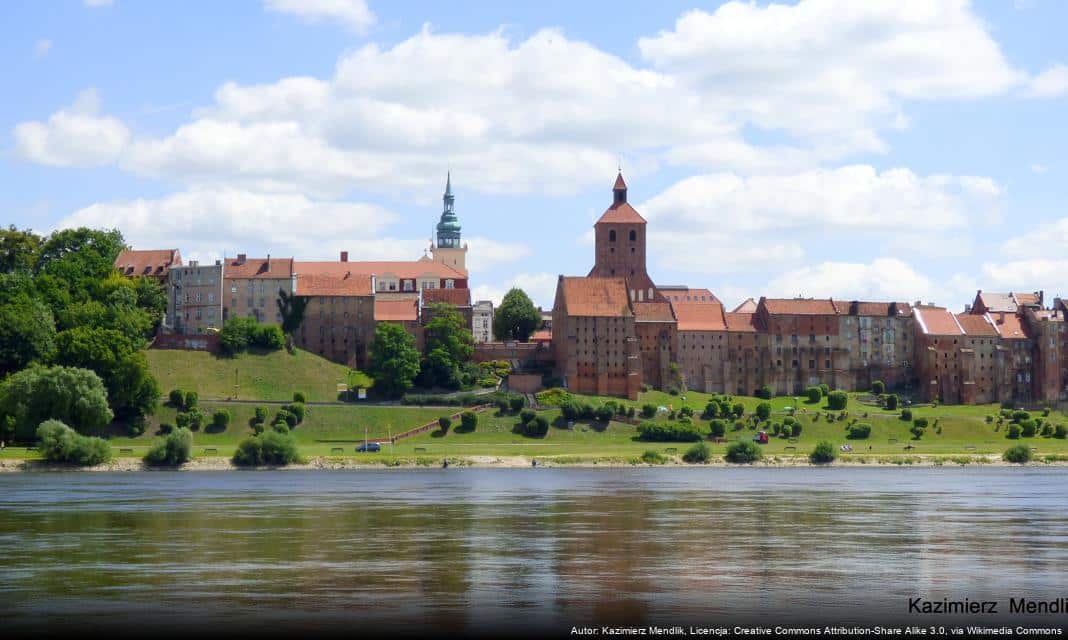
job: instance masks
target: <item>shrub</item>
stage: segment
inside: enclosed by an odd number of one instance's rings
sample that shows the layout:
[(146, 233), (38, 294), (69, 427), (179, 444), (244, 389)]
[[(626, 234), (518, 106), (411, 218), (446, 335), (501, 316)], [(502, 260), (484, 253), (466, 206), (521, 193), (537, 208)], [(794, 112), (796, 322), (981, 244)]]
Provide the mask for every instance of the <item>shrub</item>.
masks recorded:
[(701, 430), (693, 425), (680, 425), (661, 424), (653, 422), (643, 422), (638, 427), (639, 439), (647, 441), (658, 441), (681, 442), (702, 440), (704, 436)]
[(846, 408), (848, 400), (848, 395), (843, 391), (836, 390), (829, 393), (827, 397), (828, 403), (828, 408), (832, 410), (843, 410)]
[(1020, 422), (1021, 434), (1024, 437), (1034, 437), (1036, 433), (1036, 425), (1034, 420), (1030, 419), (1026, 419)]
[(925, 428), (918, 425), (914, 425), (910, 430), (916, 440), (921, 439), (925, 431)]
[(51, 462), (61, 462), (84, 466), (92, 466), (104, 463), (111, 459), (111, 449), (105, 440), (97, 437), (90, 437), (79, 434), (62, 422), (55, 420), (46, 420), (39, 425), (36, 431), (39, 449), (45, 459)]
[(871, 383), (871, 391), (873, 394), (878, 396), (884, 394), (886, 391), (886, 386), (884, 382), (880, 380), (876, 380)]
[(157, 440), (144, 457), (144, 462), (149, 465), (156, 466), (178, 466), (190, 460), (193, 441), (193, 433), (187, 429), (178, 429), (165, 437)]
[(164, 434), (168, 434), (172, 432), (174, 428), (173, 424), (167, 423), (160, 423), (160, 432)]
[(651, 418), (655, 416), (657, 412), (657, 407), (652, 404), (644, 404), (641, 409), (641, 418)]
[(668, 460), (663, 455), (656, 451), (652, 450), (648, 450), (642, 453), (641, 460), (644, 462), (650, 464), (664, 464)]
[(1051, 411), (1050, 407), (1044, 407), (1042, 411), (1042, 415), (1045, 417), (1049, 416)]
[(1017, 411), (1013, 411), (1011, 415), (1013, 422), (1019, 423), (1025, 420), (1030, 418), (1030, 415), (1027, 411), (1019, 410)]
[(692, 417), (694, 415), (694, 411), (690, 406), (685, 406), (679, 409), (679, 415), (688, 417)]
[(526, 405), (526, 399), (522, 396), (514, 396), (509, 399), (509, 406), (512, 412), (517, 413)]
[(568, 401), (560, 405), (561, 414), (564, 419), (570, 421), (579, 417), (580, 411), (579, 407), (572, 401)]
[(605, 422), (609, 422), (615, 413), (614, 408), (608, 405), (603, 405), (595, 410), (595, 416), (598, 421)]
[(758, 390), (756, 394), (759, 398), (767, 400), (772, 398), (773, 394), (773, 391), (770, 385), (764, 384)]
[(547, 434), (549, 426), (548, 420), (543, 416), (537, 416), (526, 424), (526, 433), (530, 436), (540, 437)]
[(899, 397), (895, 394), (889, 394), (885, 396), (885, 408), (888, 410), (896, 410), (898, 406), (899, 402)]
[(519, 415), (520, 420), (523, 425), (525, 425), (532, 420), (533, 420), (536, 415), (535, 411), (528, 409), (523, 409)]
[(761, 402), (756, 405), (755, 415), (761, 420), (765, 420), (769, 419), (771, 412), (772, 407), (770, 403), (766, 402)]
[(195, 391), (187, 391), (185, 394), (182, 406), (184, 409), (189, 410), (197, 407), (198, 401), (198, 393)]
[(802, 432), (802, 424), (799, 422), (795, 422), (791, 428), (791, 435), (796, 438), (800, 436)]
[(299, 462), (299, 457), (296, 442), (291, 435), (270, 431), (260, 435), (247, 438), (240, 443), (232, 459), (234, 464), (240, 466), (283, 465)]
[(730, 443), (727, 448), (725, 458), (728, 462), (740, 464), (746, 464), (761, 460), (762, 454), (759, 446), (753, 442), (748, 441)]
[(229, 424), (231, 420), (231, 413), (226, 409), (221, 409), (214, 412), (212, 423), (217, 427), (225, 429)]
[(281, 327), (274, 325), (259, 325), (250, 333), (250, 344), (264, 349), (273, 350), (278, 350), (283, 348), (285, 344), (285, 338)]
[(261, 424), (265, 422), (267, 417), (267, 409), (261, 406), (257, 406), (254, 410), (254, 415), (252, 419), (253, 423), (259, 423)]
[(305, 393), (301, 391), (295, 391), (292, 398), (293, 402), (305, 403), (307, 402)]
[(198, 409), (194, 408), (177, 414), (176, 419), (177, 426), (180, 428), (187, 428), (191, 430), (197, 430), (203, 425), (204, 419), (203, 413)]
[(985, 421), (988, 425), (989, 424), (993, 423), (994, 419), (993, 415), (988, 415), (985, 417)]
[(683, 456), (683, 460), (688, 463), (703, 463), (708, 461), (711, 457), (711, 451), (708, 445), (703, 442), (699, 442), (688, 449)]
[(710, 435), (715, 438), (721, 438), (725, 436), (726, 430), (726, 424), (724, 420), (718, 419), (713, 419), (710, 423)]
[(290, 434), (291, 429), (287, 422), (283, 421), (277, 421), (272, 424), (270, 430), (277, 433), (284, 434)]
[(921, 418), (916, 418), (913, 422), (914, 426), (922, 428), (927, 428), (929, 424), (928, 418), (924, 417), (919, 417)]
[(461, 427), (464, 431), (472, 431), (476, 428), (477, 422), (477, 417), (475, 413), (470, 411), (465, 411), (460, 415)]
[(847, 438), (852, 439), (866, 439), (870, 436), (871, 430), (871, 425), (864, 423), (857, 423), (849, 426), (847, 430)]
[(630, 406), (627, 410), (627, 414), (626, 414), (628, 418), (634, 418), (636, 414), (636, 410), (634, 406)]
[(176, 388), (171, 390), (168, 395), (170, 406), (180, 409), (183, 408), (185, 395), (184, 391)]
[(261, 421), (262, 422), (251, 421), (250, 426), (255, 434), (258, 435), (264, 432), (265, 428), (265, 423)]
[(1022, 444), (1011, 447), (1004, 452), (1003, 456), (1003, 460), (1007, 462), (1023, 464), (1032, 460), (1032, 452), (1028, 446)]
[(509, 408), (510, 404), (508, 399), (502, 397), (497, 399), (495, 403), (498, 410), (502, 413), (507, 412)]
[(1048, 437), (1052, 436), (1053, 432), (1053, 426), (1049, 424), (1045, 424), (1041, 430), (1041, 435), (1044, 437)]
[(900, 419), (904, 421), (910, 421), (913, 419), (913, 415), (911, 409), (907, 408), (901, 410)]
[(447, 432), (451, 426), (452, 422), (451, 418), (447, 416), (441, 416), (438, 420), (439, 427), (442, 433), (447, 433)]
[(837, 457), (837, 453), (835, 447), (831, 442), (825, 440), (818, 443), (810, 454), (809, 458), (812, 463), (817, 464), (827, 464), (833, 462)]
[(294, 402), (282, 407), (295, 417), (295, 423), (290, 425), (291, 426), (303, 423), (307, 412), (305, 405), (300, 402)]
[(743, 416), (745, 411), (743, 404), (739, 402), (732, 405), (731, 410), (732, 415), (739, 418)]
[(829, 393), (830, 389), (828, 385), (824, 383), (822, 383), (817, 386), (820, 388), (822, 396), (826, 397)]
[(1060, 439), (1065, 439), (1068, 435), (1068, 429), (1063, 425), (1057, 425), (1054, 429), (1053, 437)]
[(820, 402), (822, 398), (822, 392), (818, 386), (811, 386), (805, 389), (805, 393), (808, 403), (815, 404)]
[(1020, 426), (1016, 424), (1010, 424), (1008, 428), (1006, 433), (1006, 437), (1010, 439), (1019, 439), (1021, 435), (1022, 430)]
[(783, 419), (782, 425), (787, 426), (791, 426), (796, 423), (796, 419), (792, 416), (788, 416)]
[(128, 434), (132, 437), (137, 437), (143, 434), (146, 429), (146, 421), (144, 416), (137, 416), (131, 420), (127, 426)]
[(297, 422), (296, 416), (284, 407), (278, 411), (272, 421), (272, 426), (276, 424), (283, 423), (288, 427), (291, 428), (296, 426)]
[(565, 403), (573, 401), (572, 397), (568, 391), (558, 387), (554, 387), (540, 392), (535, 395), (540, 405), (553, 406), (561, 406)]

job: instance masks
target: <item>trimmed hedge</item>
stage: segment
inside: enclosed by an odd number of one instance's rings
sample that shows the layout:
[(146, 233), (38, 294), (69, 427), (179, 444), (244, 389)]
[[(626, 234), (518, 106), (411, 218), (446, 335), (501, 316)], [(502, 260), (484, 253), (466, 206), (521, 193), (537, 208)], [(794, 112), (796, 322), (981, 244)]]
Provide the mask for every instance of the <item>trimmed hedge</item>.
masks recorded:
[(643, 422), (638, 427), (639, 439), (646, 441), (679, 442), (698, 441), (705, 437), (705, 433), (697, 426), (681, 424), (674, 425), (651, 422)]

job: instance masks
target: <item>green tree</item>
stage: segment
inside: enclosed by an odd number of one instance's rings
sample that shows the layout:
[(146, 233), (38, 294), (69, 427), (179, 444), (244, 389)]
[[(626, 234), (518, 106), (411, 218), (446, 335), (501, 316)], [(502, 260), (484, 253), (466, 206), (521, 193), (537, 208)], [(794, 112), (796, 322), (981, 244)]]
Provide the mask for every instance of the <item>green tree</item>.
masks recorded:
[(97, 437), (88, 437), (75, 432), (62, 422), (57, 420), (48, 420), (41, 423), (34, 433), (39, 441), (38, 447), (45, 459), (52, 462), (61, 462), (75, 464), (81, 466), (91, 466), (101, 464), (111, 459), (111, 449), (106, 441)]
[(100, 377), (91, 370), (59, 366), (47, 367), (33, 365), (10, 376), (0, 384), (0, 416), (12, 416), (15, 421), (15, 438), (29, 440), (40, 423), (50, 419), (60, 420), (80, 432), (98, 429), (111, 422), (113, 414), (109, 407), (106, 389)]
[(757, 404), (755, 413), (760, 420), (765, 420), (769, 419), (771, 413), (772, 407), (770, 403), (766, 402), (761, 402)]
[(170, 433), (156, 442), (143, 458), (146, 464), (154, 466), (178, 466), (190, 460), (193, 442), (193, 434), (189, 429), (181, 428)]
[(47, 361), (54, 355), (56, 331), (52, 313), (48, 306), (36, 299), (21, 297), (11, 303), (0, 305), (0, 375), (23, 369), (32, 361)]
[(431, 385), (437, 384), (455, 388), (459, 383), (460, 370), (464, 364), (470, 361), (473, 354), (473, 337), (470, 329), (464, 321), (463, 316), (450, 305), (443, 303), (434, 303), (429, 306), (430, 319), (425, 326), (425, 342), (424, 383)]
[(415, 339), (400, 324), (385, 322), (377, 325), (371, 351), (369, 370), (375, 381), (375, 389), (384, 395), (391, 397), (398, 396), (412, 388), (414, 379), (419, 372), (419, 353), (415, 346)]
[(834, 445), (830, 442), (825, 440), (819, 442), (810, 454), (810, 461), (815, 464), (826, 464), (832, 462), (836, 459), (837, 455)]
[(846, 408), (848, 400), (848, 395), (843, 391), (836, 390), (831, 392), (827, 395), (828, 404), (828, 408), (832, 410), (843, 410)]
[(306, 297), (301, 297), (288, 293), (280, 288), (278, 297), (276, 301), (282, 320), (281, 328), (286, 336), (291, 336), (299, 328), (303, 321), (308, 300)]
[(6, 229), (0, 228), (0, 273), (28, 273), (32, 271), (37, 262), (43, 239), (28, 229), (22, 230), (17, 229), (13, 224)]
[(82, 326), (60, 332), (56, 338), (57, 349), (56, 362), (63, 365), (90, 369), (96, 372), (106, 385), (111, 406), (116, 415), (123, 417), (153, 414), (158, 402), (160, 392), (157, 384), (149, 369), (145, 355), (124, 335), (117, 330)]
[(882, 395), (886, 390), (886, 386), (884, 382), (880, 380), (876, 380), (871, 383), (871, 390), (874, 395)]
[(758, 461), (762, 458), (762, 452), (759, 446), (750, 441), (732, 442), (727, 448), (725, 458), (728, 462), (740, 464), (746, 464)]
[(518, 288), (511, 288), (502, 300), (501, 305), (494, 311), (493, 326), (493, 332), (496, 340), (510, 340), (527, 341), (533, 332), (540, 328), (542, 322), (540, 313), (531, 300), (524, 291)]
[(96, 285), (114, 272), (114, 262), (125, 246), (122, 234), (117, 230), (97, 230), (82, 227), (75, 229), (65, 229), (53, 232), (43, 241), (38, 257), (36, 272), (41, 275), (53, 276), (75, 301), (89, 299), (97, 289)]

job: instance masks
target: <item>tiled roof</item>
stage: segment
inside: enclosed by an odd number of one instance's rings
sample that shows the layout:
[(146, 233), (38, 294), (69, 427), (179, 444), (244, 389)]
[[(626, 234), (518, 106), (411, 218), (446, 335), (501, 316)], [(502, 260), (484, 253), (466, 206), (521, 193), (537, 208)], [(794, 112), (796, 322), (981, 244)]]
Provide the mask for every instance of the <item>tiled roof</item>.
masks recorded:
[(955, 314), (956, 319), (967, 336), (987, 336), (996, 337), (998, 333), (994, 326), (986, 315), (981, 316), (972, 314)]
[(993, 320), (1002, 339), (1013, 339), (1017, 340), (1030, 339), (1031, 336), (1025, 324), (1021, 321), (1021, 317), (1014, 313), (990, 313), (989, 315)]
[(629, 308), (625, 278), (573, 277), (563, 277), (558, 281), (567, 314), (572, 316), (619, 317), (632, 315)]
[(621, 172), (617, 174), (617, 178), (613, 186), (613, 190), (626, 190), (627, 186), (622, 176)]
[(458, 307), (471, 307), (470, 289), (457, 289), (437, 288), (435, 289), (425, 289), (422, 291), (423, 295), (423, 301), (425, 305), (433, 303), (442, 302)]
[(724, 331), (727, 327), (722, 304), (718, 303), (675, 303), (673, 307), (678, 323), (678, 331)]
[(672, 303), (694, 302), (699, 303), (718, 303), (720, 302), (712, 292), (705, 288), (671, 287), (658, 287), (659, 292)]
[(375, 275), (380, 278), (384, 276), (391, 276), (404, 279), (414, 279), (425, 276), (435, 277), (445, 279), (464, 279), (468, 278), (467, 273), (424, 256), (416, 261), (357, 261), (341, 263), (356, 271)]
[(941, 336), (962, 334), (961, 327), (956, 320), (954, 314), (944, 308), (924, 306), (914, 308), (914, 316), (924, 334)]
[(756, 313), (733, 312), (724, 314), (727, 330), (731, 332), (754, 333), (757, 331), (755, 324)]
[(224, 262), (224, 277), (228, 279), (269, 278), (273, 279), (290, 278), (294, 272), (294, 260), (290, 258), (246, 258), (243, 262), (238, 258), (227, 258)]
[(830, 299), (803, 299), (799, 298), (789, 299), (783, 299), (761, 298), (761, 302), (770, 314), (777, 315), (838, 315), (840, 311), (836, 303)]
[(180, 254), (177, 249), (151, 250), (131, 250), (123, 250), (115, 260), (114, 265), (124, 276), (165, 276), (171, 266), (178, 266), (182, 264)]
[[(900, 302), (881, 302), (859, 301), (853, 301), (848, 304), (848, 311), (849, 315), (858, 316), (870, 316), (874, 317), (897, 316), (910, 316), (912, 312), (911, 307), (908, 303)], [(846, 304), (841, 302), (836, 302), (835, 305), (841, 308)]]
[(664, 302), (634, 302), (633, 307), (634, 314), (637, 322), (675, 322), (675, 317), (672, 312), (672, 308), (671, 304)]
[(629, 223), (646, 224), (645, 220), (628, 202), (623, 202), (614, 204), (606, 210), (596, 223)]
[(1032, 293), (1017, 293), (1013, 294), (1018, 305), (1023, 306), (1040, 306), (1041, 304), (1040, 294), (1037, 292)]
[(733, 309), (733, 313), (755, 313), (757, 310), (757, 304), (754, 299), (750, 297)]
[(350, 273), (339, 275), (328, 273), (313, 273), (305, 272), (297, 274), (297, 295), (304, 296), (369, 296), (374, 295), (370, 275)]
[(418, 318), (418, 300), (391, 299), (382, 299), (376, 298), (374, 304), (374, 318), (376, 322), (386, 321), (401, 322), (415, 322)]
[(550, 329), (541, 329), (534, 332), (530, 337), (530, 342), (546, 342), (551, 341), (552, 336)]
[(1015, 313), (1017, 310), (1017, 305), (1011, 293), (1001, 293), (981, 292), (977, 294), (978, 301), (981, 301), (985, 312), (1004, 312)]

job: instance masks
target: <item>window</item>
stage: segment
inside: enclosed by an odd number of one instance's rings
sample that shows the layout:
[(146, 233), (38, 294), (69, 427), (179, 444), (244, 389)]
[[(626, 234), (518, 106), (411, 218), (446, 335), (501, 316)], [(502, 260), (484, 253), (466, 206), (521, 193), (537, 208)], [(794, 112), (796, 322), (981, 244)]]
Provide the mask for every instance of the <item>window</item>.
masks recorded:
[(208, 301), (209, 303), (213, 303), (214, 301), (214, 293), (209, 293), (208, 296)]
[(631, 242), (635, 242), (637, 238), (636, 237), (636, 231), (634, 230), (630, 230), (629, 235), (629, 239)]
[(455, 286), (455, 281), (451, 279), (447, 279), (445, 282), (445, 288), (448, 289), (453, 289)]
[(409, 280), (404, 280), (403, 283), (403, 287), (404, 291), (413, 291), (414, 287), (413, 285), (413, 281)]
[(609, 233), (609, 241), (611, 242), (615, 242), (616, 240), (616, 231), (614, 230), (610, 230)]

